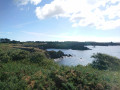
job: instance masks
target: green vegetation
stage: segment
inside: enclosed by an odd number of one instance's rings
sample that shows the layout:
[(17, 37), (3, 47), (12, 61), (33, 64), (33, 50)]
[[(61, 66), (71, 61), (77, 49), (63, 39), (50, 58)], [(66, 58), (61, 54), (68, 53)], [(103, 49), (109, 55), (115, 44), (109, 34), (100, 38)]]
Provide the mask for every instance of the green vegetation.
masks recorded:
[(104, 54), (98, 53), (97, 54), (92, 56), (92, 58), (94, 58), (95, 59), (92, 64), (91, 64), (93, 68), (96, 68), (100, 70), (111, 70), (115, 71), (116, 70), (120, 70), (120, 59), (119, 59), (115, 57)]
[(80, 50), (89, 50), (89, 48), (85, 47), (84, 44), (83, 44), (79, 42), (47, 42), (46, 44), (38, 46), (40, 47), (38, 48), (48, 49), (52, 48), (57, 49), (67, 49)]
[(115, 46), (120, 45), (120, 43), (119, 42), (115, 43), (117, 42), (82, 42), (68, 41), (63, 42), (55, 41), (56, 42), (51, 41), (47, 42), (49, 41), (30, 41), (22, 42), (14, 40), (12, 40), (5, 38), (0, 38), (0, 42), (3, 43), (7, 43), (18, 44), (22, 44), (27, 47), (31, 46), (34, 47), (38, 47), (42, 49), (54, 48), (59, 49), (67, 49), (82, 50), (88, 50), (87, 46), (86, 48), (85, 45), (100, 46)]
[[(105, 68), (101, 70), (92, 67), (92, 65), (84, 66), (79, 65), (74, 67), (62, 66), (60, 66), (53, 61), (54, 60), (48, 59), (50, 54), (45, 51), (37, 48), (31, 47), (23, 47), (22, 45), (18, 44), (0, 44), (0, 90), (53, 90), (51, 89), (60, 90), (120, 90), (120, 73), (119, 69), (112, 70), (108, 68), (107, 69)], [(114, 66), (114, 57), (109, 56), (107, 55), (101, 54), (101, 56), (100, 57), (94, 56), (93, 57), (99, 61), (100, 59), (98, 58), (102, 57), (102, 60), (113, 60), (113, 62), (111, 62), (113, 65), (110, 64), (109, 67)], [(93, 63), (93, 67), (94, 65), (96, 63)], [(120, 61), (118, 59), (118, 61), (116, 63)]]
[(91, 50), (89, 48), (85, 47), (84, 43), (78, 42), (34, 42), (36, 43), (32, 42), (24, 42), (22, 45), (25, 47), (34, 47), (42, 49), (46, 50), (44, 49), (52, 49), (50, 48), (55, 49), (67, 49), (80, 50)]
[(48, 49), (52, 48), (57, 49), (67, 49), (80, 50), (89, 50), (89, 48), (85, 47), (85, 43), (83, 42), (42, 42), (38, 41), (34, 42), (30, 41), (26, 42), (22, 42), (13, 40), (11, 42), (11, 40), (6, 38), (2, 38), (1, 40), (0, 38), (0, 42), (5, 43), (21, 44), (25, 47), (34, 47), (42, 49)]

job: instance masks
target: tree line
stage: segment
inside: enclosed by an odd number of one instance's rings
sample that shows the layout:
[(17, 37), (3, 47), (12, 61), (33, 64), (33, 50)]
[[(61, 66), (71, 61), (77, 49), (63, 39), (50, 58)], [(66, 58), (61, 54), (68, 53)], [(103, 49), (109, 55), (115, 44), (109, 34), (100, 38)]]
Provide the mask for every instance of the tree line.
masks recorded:
[(78, 47), (81, 49), (79, 46), (82, 46), (80, 47), (85, 46), (91, 45), (94, 46), (113, 46), (120, 45), (120, 42), (111, 42), (113, 41), (109, 42), (91, 42), (93, 41), (89, 42), (84, 42), (70, 41), (58, 42), (60, 41), (28, 41), (24, 42), (13, 40), (11, 40), (7, 38), (0, 38), (0, 43), (21, 43), (26, 44), (26, 43), (30, 44), (31, 43), (36, 44), (34, 43), (38, 44), (42, 44), (42, 47), (39, 48), (46, 48), (44, 49), (49, 48), (54, 48), (52, 47), (59, 48), (60, 47), (62, 49), (71, 49), (72, 46), (74, 50), (75, 49), (77, 48), (78, 50)]

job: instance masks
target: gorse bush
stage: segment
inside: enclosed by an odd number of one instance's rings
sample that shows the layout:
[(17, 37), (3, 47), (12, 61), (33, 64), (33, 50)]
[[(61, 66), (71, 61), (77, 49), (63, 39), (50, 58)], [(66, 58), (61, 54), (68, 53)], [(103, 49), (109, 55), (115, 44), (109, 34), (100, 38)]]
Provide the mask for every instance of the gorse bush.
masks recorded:
[(28, 51), (28, 48), (26, 52), (26, 49), (24, 50), (13, 48), (3, 48), (5, 49), (1, 48), (0, 51), (0, 62), (7, 63), (8, 62), (15, 61), (16, 62), (17, 61), (25, 63), (25, 64), (30, 63), (35, 63), (39, 65), (40, 66), (44, 66), (44, 68), (50, 67), (50, 65), (54, 65), (54, 64), (53, 60), (47, 58), (46, 54), (44, 53), (47, 53), (41, 50), (35, 51), (34, 52)]
[(11, 49), (9, 50), (5, 50), (7, 51), (0, 50), (0, 61), (2, 62), (15, 61), (23, 60), (28, 58), (29, 52), (18, 49)]
[(12, 50), (12, 52), (10, 51), (9, 50), (8, 54), (11, 58), (11, 60), (16, 61), (20, 60), (24, 60), (24, 59), (28, 58), (29, 52), (17, 49), (18, 50)]
[(9, 61), (11, 59), (5, 51), (4, 53), (1, 49), (0, 52), (0, 62), (4, 62), (5, 63)]
[(100, 70), (120, 70), (120, 59), (117, 58), (109, 55), (98, 53), (94, 55), (91, 57), (95, 59), (92, 64), (91, 64), (93, 68), (96, 68)]
[(0, 61), (3, 62), (16, 61), (28, 60), (33, 63), (39, 63), (43, 61), (45, 58), (46, 60), (46, 57), (43, 53), (39, 52), (31, 52), (33, 53), (24, 50), (16, 49), (10, 49), (5, 51), (1, 50), (0, 51)]
[(34, 53), (32, 53), (30, 57), (30, 61), (34, 63), (39, 63), (43, 61), (45, 57), (40, 53), (36, 52)]

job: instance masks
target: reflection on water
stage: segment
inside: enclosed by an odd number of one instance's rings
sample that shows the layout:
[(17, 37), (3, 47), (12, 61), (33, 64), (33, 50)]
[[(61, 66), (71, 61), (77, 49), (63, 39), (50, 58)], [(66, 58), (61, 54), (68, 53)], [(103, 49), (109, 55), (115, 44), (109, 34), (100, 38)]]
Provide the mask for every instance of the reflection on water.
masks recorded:
[(92, 55), (98, 53), (104, 53), (112, 56), (116, 56), (116, 57), (120, 58), (120, 46), (96, 46), (95, 48), (92, 46), (87, 46), (91, 49), (93, 50), (83, 50), (85, 51), (81, 50), (77, 50), (65, 49), (48, 49), (48, 51), (54, 50), (55, 51), (59, 51), (60, 50), (64, 52), (66, 54), (70, 54), (73, 56), (71, 57), (66, 57), (55, 60), (57, 59), (54, 60), (61, 65), (75, 66), (79, 64), (83, 65), (87, 65), (87, 64), (92, 62), (93, 60), (93, 58), (91, 58)]

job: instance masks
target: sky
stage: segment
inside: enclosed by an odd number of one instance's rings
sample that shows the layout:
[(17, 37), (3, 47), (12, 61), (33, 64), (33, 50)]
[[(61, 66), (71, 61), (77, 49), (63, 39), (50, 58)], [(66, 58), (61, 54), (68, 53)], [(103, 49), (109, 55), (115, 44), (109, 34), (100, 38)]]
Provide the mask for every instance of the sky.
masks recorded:
[(0, 38), (8, 38), (12, 40), (27, 41), (87, 41), (106, 42), (112, 42), (110, 41), (116, 42), (120, 42), (120, 0), (0, 0)]

